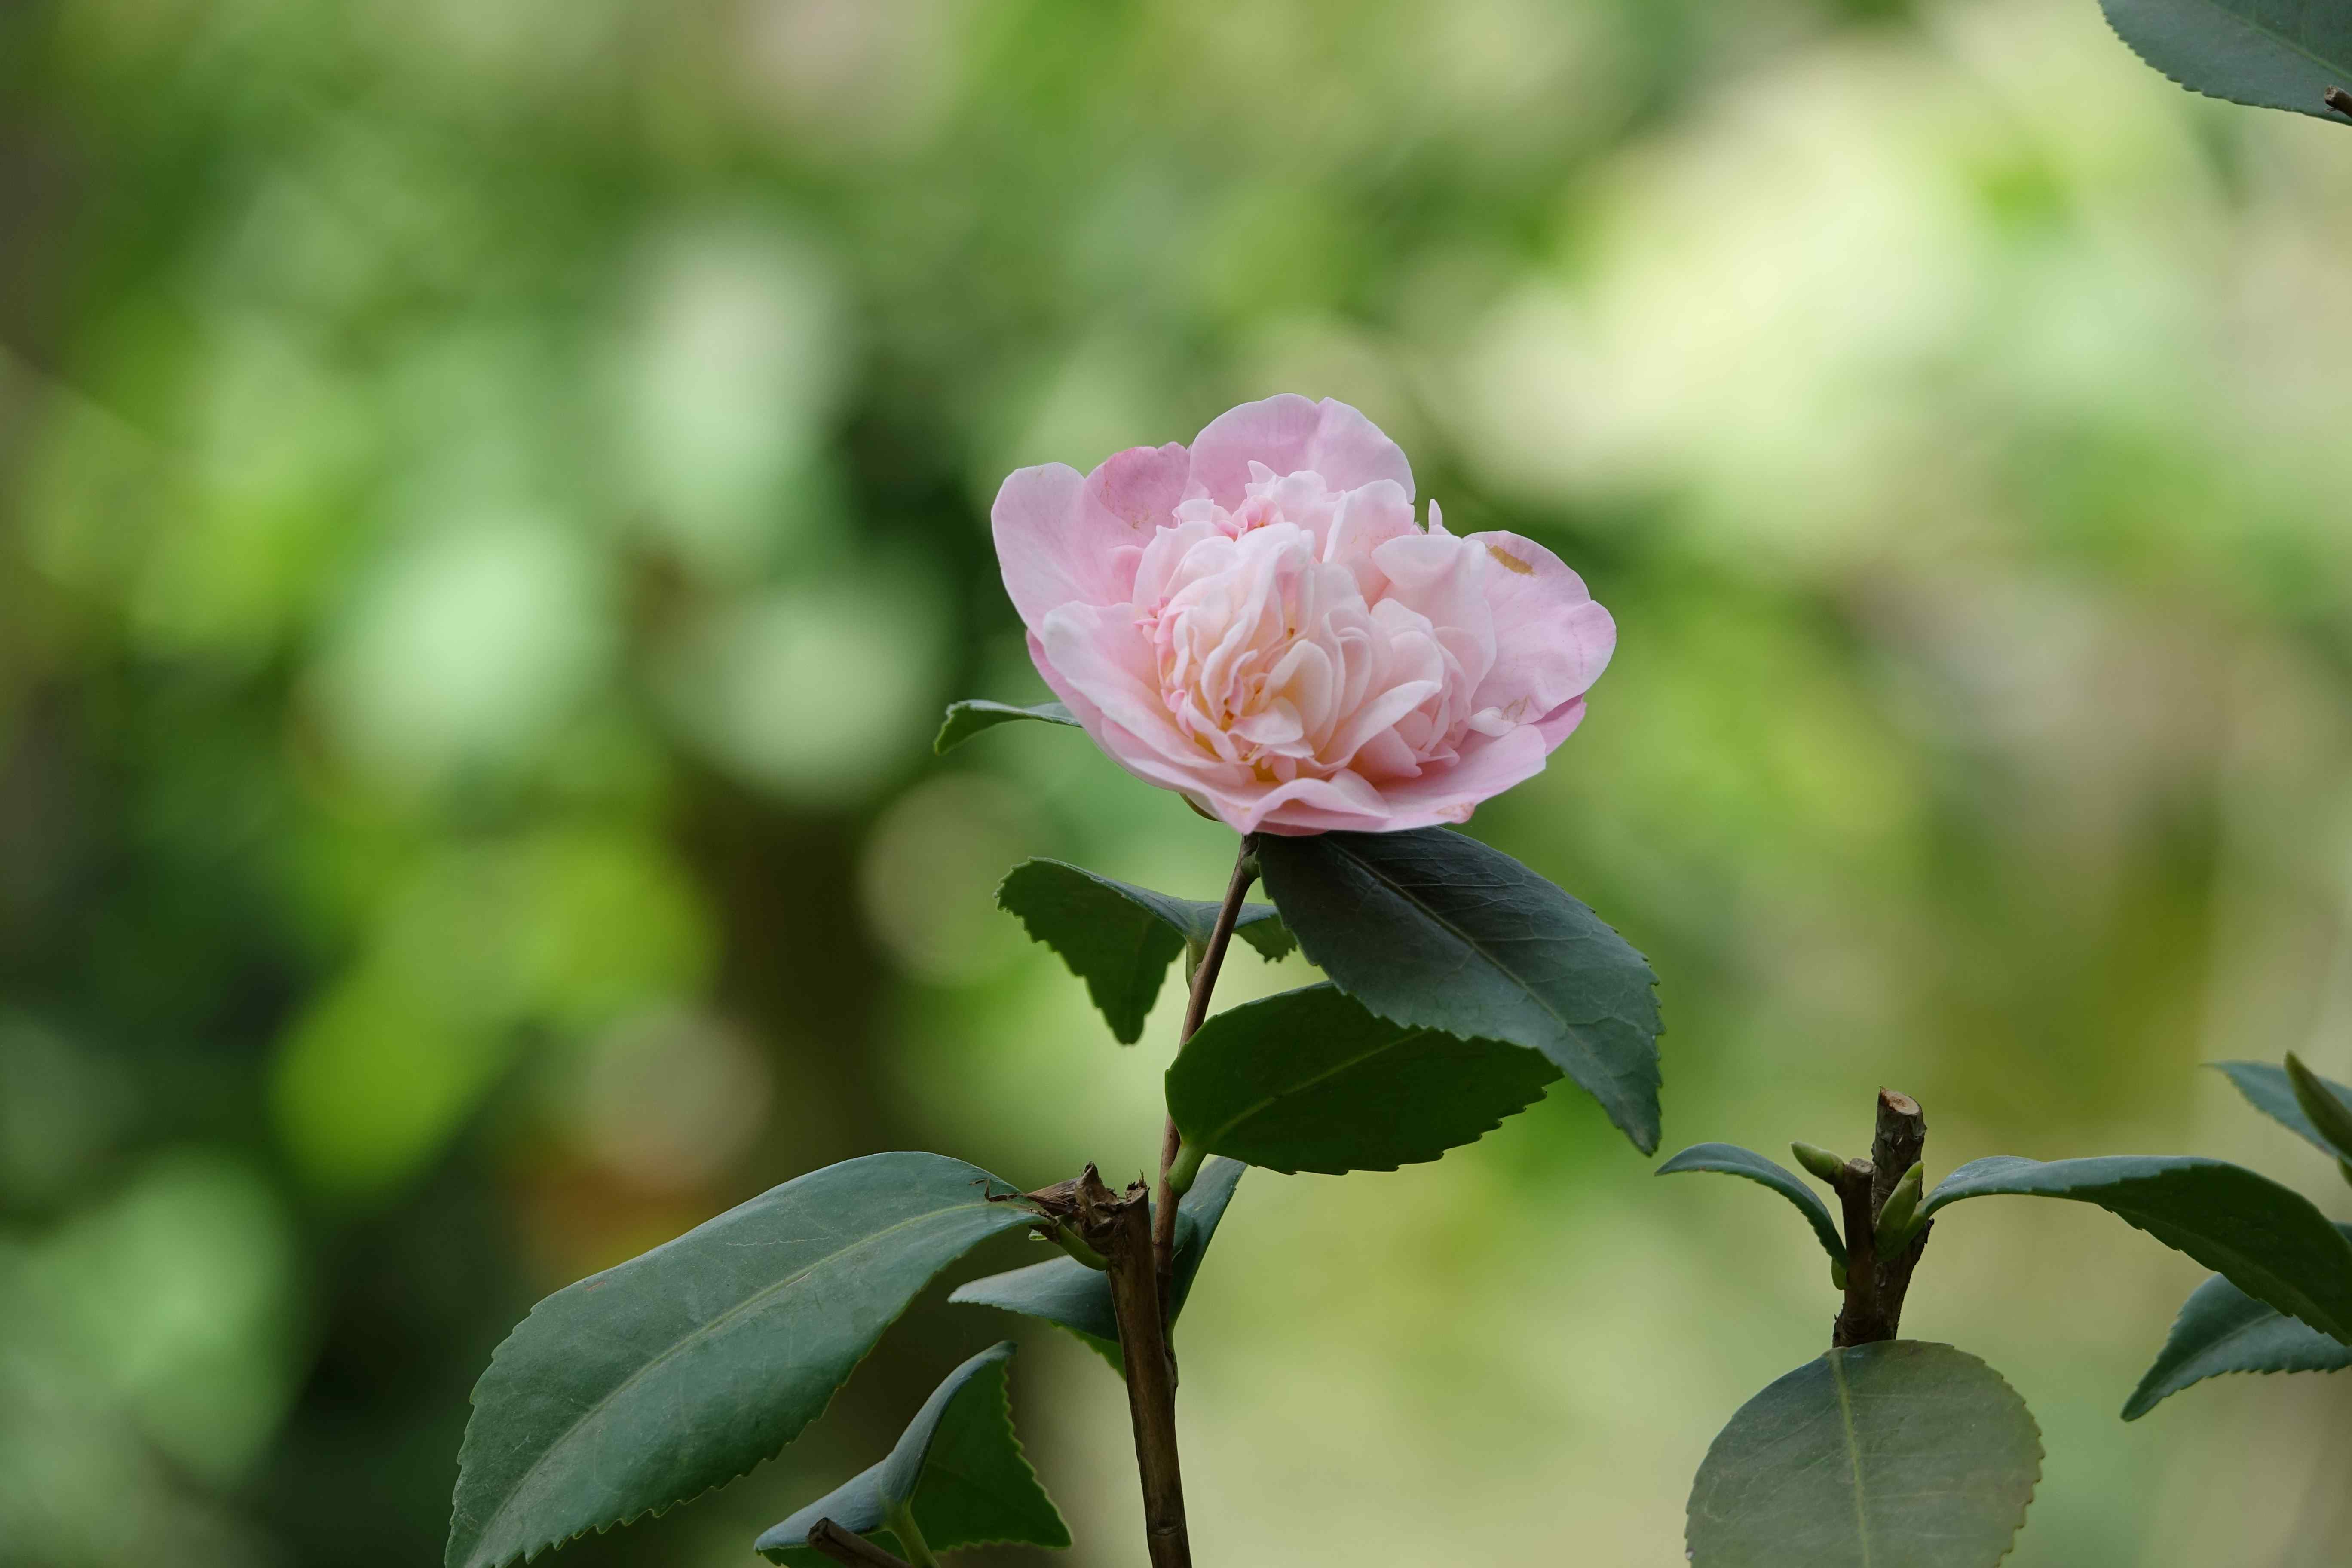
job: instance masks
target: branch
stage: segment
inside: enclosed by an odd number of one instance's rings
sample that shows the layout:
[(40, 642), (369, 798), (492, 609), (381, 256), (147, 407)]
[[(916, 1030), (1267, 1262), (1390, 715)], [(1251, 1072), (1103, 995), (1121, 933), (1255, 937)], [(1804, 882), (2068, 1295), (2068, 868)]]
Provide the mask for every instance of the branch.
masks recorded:
[[(1257, 875), (1255, 836), (1243, 835), (1234, 870), (1212, 934), (1195, 970), (1179, 1038), (1180, 1052), (1205, 1019), (1209, 1003), (1247, 892)], [(1164, 1313), (1172, 1310), (1174, 1244), (1179, 1196), (1170, 1178), (1181, 1147), (1181, 1135), (1171, 1115), (1166, 1121), (1154, 1202), (1156, 1206), (1150, 1243), (1158, 1296)]]
[(1923, 1157), (1927, 1125), (1920, 1107), (1908, 1097), (1883, 1088), (1879, 1095), (1872, 1160), (1848, 1162), (1836, 1178), (1848, 1252), (1846, 1299), (1833, 1329), (1833, 1345), (1842, 1347), (1895, 1339), (1908, 1287), (1934, 1225), (1928, 1221), (1896, 1256), (1882, 1258), (1877, 1243), (1877, 1219), (1898, 1182)]
[(1130, 1406), (1151, 1568), (1192, 1568), (1174, 1419), (1174, 1380), (1154, 1266), (1151, 1230), (1145, 1190), (1139, 1184), (1117, 1195), (1106, 1187), (1091, 1163), (1074, 1187), (1075, 1225), (1083, 1242), (1105, 1258)]
[(822, 1519), (808, 1531), (807, 1543), (814, 1550), (849, 1568), (912, 1568), (905, 1561), (826, 1519)]

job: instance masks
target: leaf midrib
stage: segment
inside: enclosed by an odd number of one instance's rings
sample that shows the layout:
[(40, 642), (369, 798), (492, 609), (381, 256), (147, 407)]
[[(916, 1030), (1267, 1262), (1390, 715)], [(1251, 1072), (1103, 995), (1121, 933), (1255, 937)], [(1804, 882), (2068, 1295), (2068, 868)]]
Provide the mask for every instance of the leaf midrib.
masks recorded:
[(1855, 1434), (1850, 1394), (1843, 1373), (1840, 1352), (1832, 1352), (1828, 1358), (1829, 1367), (1838, 1399), (1841, 1420), (1852, 1473), (1857, 1539), (1861, 1552), (1861, 1568), (1872, 1568), (1872, 1552), (1865, 1501), (1861, 1453)]
[(524, 1489), (560, 1448), (565, 1446), (583, 1426), (646, 1377), (692, 1344), (701, 1342), (761, 1303), (800, 1283), (814, 1271), (905, 1229), (950, 1214), (976, 1209), (976, 1205), (959, 1204), (916, 1215), (814, 1260), (795, 1273), (759, 1290), (677, 1341), (635, 1372), (585, 1410), (560, 1433), (508, 1489), (502, 1500), (474, 1534), (477, 1543), (486, 1540), (520, 1497)]
[[(1295, 1098), (1377, 1057), (1414, 1043), (1429, 1034), (1445, 1035), (1447, 1032), (1415, 1026), (1403, 1036), (1331, 1066), (1327, 1070), (1298, 1080), (1262, 1099), (1236, 1113), (1202, 1139), (1202, 1146), (1212, 1152), (1223, 1152), (1213, 1146), (1238, 1126), (1286, 1098)], [(1527, 1048), (1511, 1045), (1514, 1049)]]
[(1432, 921), (1459, 940), (1467, 948), (1511, 982), (1555, 1019), (1563, 1034), (1569, 1034), (1573, 1027), (1569, 1019), (1548, 1001), (1528, 980), (1490, 951), (1483, 943), (1385, 873), (1345, 846), (1335, 846), (1335, 852), (1357, 865), (1363, 871), (1425, 915)]

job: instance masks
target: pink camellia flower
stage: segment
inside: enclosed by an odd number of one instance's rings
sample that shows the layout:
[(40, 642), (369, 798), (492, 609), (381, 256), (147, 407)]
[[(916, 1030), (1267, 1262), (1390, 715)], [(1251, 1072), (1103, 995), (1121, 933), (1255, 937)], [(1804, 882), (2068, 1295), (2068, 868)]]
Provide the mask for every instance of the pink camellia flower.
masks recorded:
[(1129, 773), (1183, 795), (1240, 832), (1387, 831), (1466, 821), (1476, 804), (1532, 775), (1583, 717), (1585, 694), (1613, 651), (1614, 623), (1575, 573), (1542, 546), (1508, 531), (1451, 535), (1433, 500), (1425, 530), (1415, 521), (1412, 472), (1402, 450), (1354, 407), (1287, 395), (1242, 405), (1212, 421), (1190, 447), (1131, 447), (1084, 476), (1063, 464), (1024, 468), (1006, 479), (992, 508), (993, 533), (1007, 591), (1025, 623), (1036, 668), (1097, 742)]

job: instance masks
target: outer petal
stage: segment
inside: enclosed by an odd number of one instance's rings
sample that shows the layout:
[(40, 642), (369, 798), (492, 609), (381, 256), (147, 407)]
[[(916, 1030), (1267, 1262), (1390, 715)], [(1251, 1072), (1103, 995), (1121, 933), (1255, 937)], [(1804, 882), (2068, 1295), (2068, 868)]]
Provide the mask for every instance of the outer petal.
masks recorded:
[(1613, 618), (1591, 598), (1581, 578), (1545, 547), (1515, 533), (1494, 531), (1469, 535), (1465, 542), (1484, 549), (1497, 568), (1484, 574), (1496, 637), (1496, 658), (1475, 695), (1476, 706), (1500, 708), (1508, 716), (1532, 723), (1582, 695), (1605, 669), (1616, 643)]
[(1111, 719), (1050, 662), (1042, 639), (1033, 631), (1026, 640), (1034, 664), (1057, 698), (1066, 706), (1098, 746), (1125, 770), (1146, 782), (1198, 798), (1205, 798), (1204, 775), (1226, 764), (1213, 764), (1204, 756), (1198, 766), (1175, 763), (1135, 734)]
[(1219, 416), (1201, 431), (1191, 447), (1191, 483), (1194, 493), (1203, 493), (1229, 510), (1242, 504), (1252, 460), (1263, 463), (1278, 476), (1308, 469), (1319, 474), (1329, 489), (1345, 492), (1383, 479), (1399, 483), (1408, 500), (1414, 494), (1412, 470), (1403, 452), (1357, 409), (1327, 398), (1318, 404), (1287, 393), (1236, 407)]
[(1552, 744), (1537, 725), (1529, 724), (1505, 735), (1467, 746), (1459, 761), (1447, 767), (1428, 767), (1419, 778), (1391, 783), (1381, 791), (1392, 814), (1382, 831), (1467, 821), (1477, 805), (1541, 772)]
[(1005, 480), (992, 509), (992, 533), (1007, 593), (1027, 626), (1034, 630), (1051, 610), (1074, 601), (1097, 605), (1122, 603), (1129, 596), (1137, 561), (1181, 493), (1189, 461), (1181, 447), (1137, 447), (1114, 455), (1084, 479), (1065, 464), (1020, 468)]

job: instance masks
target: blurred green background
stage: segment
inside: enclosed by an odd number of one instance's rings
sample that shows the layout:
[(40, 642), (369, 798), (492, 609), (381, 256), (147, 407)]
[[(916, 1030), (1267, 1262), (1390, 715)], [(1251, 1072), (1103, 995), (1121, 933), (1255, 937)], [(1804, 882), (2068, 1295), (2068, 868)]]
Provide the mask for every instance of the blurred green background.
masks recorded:
[[(1184, 438), (1229, 404), (1286, 389), (1356, 403), (1402, 441), (1455, 528), (1515, 527), (1558, 548), (1619, 617), (1622, 645), (1580, 734), (1474, 829), (1580, 893), (1649, 953), (1664, 980), (1667, 1149), (1706, 1139), (1860, 1149), (1883, 1081), (1926, 1103), (1934, 1170), (1981, 1154), (2192, 1151), (2245, 1159), (2347, 1212), (2332, 1170), (2196, 1064), (2294, 1049), (2352, 1073), (2352, 140), (2315, 121), (2196, 100), (2133, 61), (2086, 0), (18, 0), (0, 25), (0, 1561), (54, 1568), (435, 1563), (472, 1378), (531, 1300), (796, 1173), (877, 1148), (939, 1148), (1029, 1184), (1149, 1159), (1175, 1005), (1128, 1052), (989, 895), (1013, 861), (1048, 853), (1201, 899), (1222, 886), (1230, 839), (1064, 731), (1002, 730), (939, 762), (927, 742), (945, 700), (1038, 694), (990, 555), (986, 503), (1010, 468)], [(1204, 1563), (1679, 1563), (1682, 1497), (1709, 1436), (1748, 1394), (1824, 1346), (1834, 1301), (1811, 1241), (1776, 1200), (1734, 1182), (1661, 1181), (1567, 1089), (1475, 1147), (1398, 1174), (1246, 1181), (1186, 1321), (1187, 1481)], [(2034, 1567), (2341, 1563), (2352, 1551), (2352, 1385), (2315, 1376), (2205, 1384), (2127, 1427), (2115, 1415), (2200, 1270), (2089, 1207), (2003, 1203), (1940, 1225), (1906, 1329), (1986, 1355), (2037, 1410), (2050, 1456), (2015, 1563)], [(786, 1458), (713, 1498), (564, 1552), (563, 1563), (747, 1564), (755, 1531), (877, 1456), (935, 1378), (1009, 1331), (1029, 1447), (1079, 1534), (1071, 1568), (1141, 1563), (1121, 1390), (1070, 1341), (931, 1299)], [(1228, 998), (1299, 983), (1244, 953)]]

